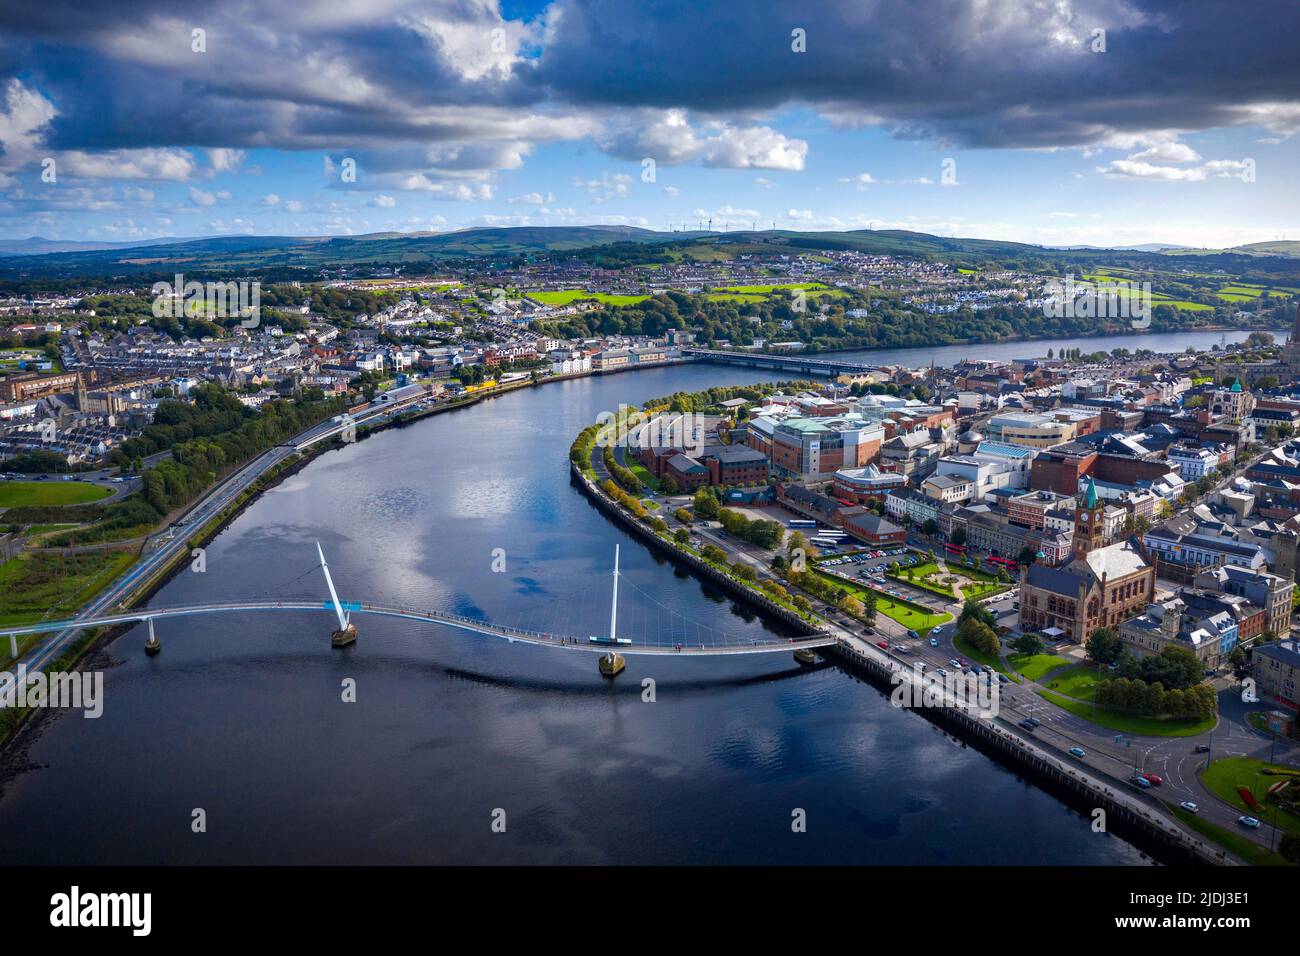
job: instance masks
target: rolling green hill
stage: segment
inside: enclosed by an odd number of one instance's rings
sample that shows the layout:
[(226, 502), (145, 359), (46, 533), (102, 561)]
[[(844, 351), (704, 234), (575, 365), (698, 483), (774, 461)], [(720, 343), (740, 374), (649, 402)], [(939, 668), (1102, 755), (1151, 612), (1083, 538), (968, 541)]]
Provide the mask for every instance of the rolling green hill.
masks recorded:
[[(1295, 274), (1300, 243), (1288, 241), (1258, 243), (1227, 250), (1054, 249), (1025, 243), (973, 238), (952, 238), (901, 230), (860, 230), (837, 232), (800, 232), (781, 230), (730, 232), (660, 232), (631, 226), (580, 226), (481, 228), (442, 233), (380, 233), (351, 237), (234, 236), (170, 241), (156, 240), (138, 246), (84, 249), (54, 253), (18, 248), (22, 255), (0, 255), (0, 279), (17, 279), (110, 276), (139, 279), (182, 272), (192, 276), (258, 274), (268, 277), (310, 278), (324, 270), (393, 268), (411, 271), (451, 260), (483, 259), (490, 263), (520, 258), (577, 257), (616, 266), (677, 261), (723, 259), (747, 253), (807, 252), (815, 250), (847, 250), (938, 260), (969, 268), (996, 266), (1082, 273), (1105, 265), (1140, 272), (1198, 269), (1233, 274)], [(12, 243), (1, 252), (16, 250)]]

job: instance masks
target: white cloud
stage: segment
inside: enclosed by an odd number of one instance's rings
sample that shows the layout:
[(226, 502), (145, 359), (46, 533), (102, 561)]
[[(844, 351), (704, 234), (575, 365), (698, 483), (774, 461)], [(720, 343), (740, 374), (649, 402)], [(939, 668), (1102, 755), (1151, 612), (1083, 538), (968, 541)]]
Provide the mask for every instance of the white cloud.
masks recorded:
[(1201, 159), (1200, 155), (1190, 147), (1185, 144), (1177, 142), (1169, 142), (1152, 146), (1130, 156), (1130, 160), (1141, 162), (1145, 161), (1156, 162), (1179, 163), (1197, 162)]
[(396, 206), (396, 201), (394, 197), (382, 194), (373, 198), (368, 204), (373, 207), (382, 208), (392, 208)]
[(575, 187), (583, 189), (591, 195), (593, 202), (601, 202), (611, 199), (626, 197), (630, 191), (630, 187), (633, 182), (633, 177), (627, 174), (619, 173), (610, 174), (607, 170), (598, 178), (589, 179), (585, 180), (578, 176), (572, 177), (572, 183)]
[(677, 197), (680, 193), (680, 188), (675, 186), (666, 186), (662, 188), (664, 193), (671, 198)]
[(842, 183), (852, 183), (858, 190), (863, 190), (866, 186), (878, 184), (878, 181), (869, 172), (864, 172), (853, 176), (840, 178), (838, 181)]
[(54, 105), (37, 91), (28, 88), (16, 78), (10, 80), (5, 88), (3, 108), (0, 108), (0, 154), (0, 170), (21, 168), (37, 159), (44, 130), (57, 113)]
[(214, 172), (232, 172), (238, 169), (244, 162), (246, 158), (246, 151), (238, 149), (220, 148), (212, 148), (207, 151), (210, 163)]
[(278, 206), (281, 202), (280, 198), (277, 194), (271, 193), (263, 197), (261, 201), (261, 205), (269, 207)]
[(811, 210), (807, 209), (798, 209), (792, 208), (787, 211), (787, 218), (797, 221), (808, 221), (814, 218)]
[(80, 151), (72, 151), (59, 154), (59, 164), (72, 175), (90, 178), (137, 179), (182, 182), (192, 179), (197, 169), (194, 156), (185, 149), (167, 148), (128, 149), (91, 153)]
[(1161, 166), (1129, 159), (1114, 161), (1103, 167), (1098, 167), (1097, 171), (1112, 179), (1140, 179), (1171, 182), (1176, 181), (1200, 181), (1205, 179), (1205, 171), (1194, 168), (1180, 168), (1169, 166)]
[(188, 192), (192, 202), (196, 205), (204, 207), (209, 207), (215, 204), (217, 197), (213, 194), (199, 189), (195, 187), (190, 187)]

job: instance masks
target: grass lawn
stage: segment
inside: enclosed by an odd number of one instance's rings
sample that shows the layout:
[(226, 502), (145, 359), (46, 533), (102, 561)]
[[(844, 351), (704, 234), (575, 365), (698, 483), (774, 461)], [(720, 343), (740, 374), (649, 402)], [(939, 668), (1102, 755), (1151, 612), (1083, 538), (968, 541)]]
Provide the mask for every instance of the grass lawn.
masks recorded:
[(574, 301), (582, 299), (593, 299), (604, 304), (617, 305), (630, 305), (643, 301), (650, 297), (646, 295), (625, 295), (602, 293), (594, 293), (583, 290), (560, 290), (556, 291), (531, 292), (527, 293), (528, 297), (545, 305), (558, 306), (566, 305)]
[(1201, 818), (1199, 815), (1190, 813), (1177, 806), (1170, 806), (1171, 812), (1181, 821), (1195, 831), (1247, 863), (1254, 865), (1283, 866), (1292, 865), (1277, 853), (1270, 853), (1266, 848), (1255, 843), (1244, 835), (1219, 826)]
[(1135, 735), (1173, 737), (1194, 736), (1208, 731), (1217, 724), (1217, 716), (1195, 721), (1154, 718), (1127, 714), (1072, 699), (1050, 691), (1040, 690), (1040, 696), (1067, 711), (1099, 725), (1114, 730)]
[(1010, 653), (1007, 658), (1010, 666), (1028, 679), (1038, 681), (1046, 674), (1069, 663), (1067, 659), (1053, 654), (1043, 653), (1032, 655), (1027, 655), (1019, 653)]
[(24, 506), (53, 506), (89, 503), (112, 495), (111, 489), (85, 482), (56, 480), (41, 481), (8, 481), (0, 483), (0, 508)]
[(0, 624), (15, 624), (31, 623), (43, 619), (57, 619), (69, 616), (85, 602), (97, 594), (136, 560), (135, 554), (126, 550), (105, 550), (67, 556), (62, 554), (28, 554), (13, 558), (0, 566)]
[[(1272, 822), (1274, 818), (1273, 803), (1265, 799), (1268, 787), (1287, 778), (1260, 773), (1266, 767), (1295, 771), (1295, 768), (1244, 757), (1226, 757), (1214, 761), (1200, 775), (1202, 781), (1208, 789), (1231, 806), (1243, 812)], [(1300, 832), (1300, 817), (1279, 808), (1276, 814), (1277, 825), (1290, 832)], [(1262, 808), (1250, 809), (1236, 792), (1236, 786), (1244, 786), (1252, 791)], [(1300, 787), (1300, 777), (1292, 777), (1292, 787)]]
[(657, 479), (641, 464), (629, 455), (627, 459), (628, 463), (627, 466), (647, 488), (653, 490), (658, 490), (659, 484)]
[(1092, 664), (1081, 663), (1075, 665), (1051, 680), (1046, 686), (1067, 696), (1083, 701), (1093, 701), (1096, 687), (1100, 680), (1097, 670)]

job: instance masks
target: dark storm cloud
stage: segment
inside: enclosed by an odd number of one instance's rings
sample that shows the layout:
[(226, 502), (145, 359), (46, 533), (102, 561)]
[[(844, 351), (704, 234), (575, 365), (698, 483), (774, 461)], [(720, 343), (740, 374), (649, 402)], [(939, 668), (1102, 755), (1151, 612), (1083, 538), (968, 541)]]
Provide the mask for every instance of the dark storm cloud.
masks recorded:
[[(867, 3), (753, 0), (742, 5), (670, 0), (645, 5), (635, 0), (570, 0), (541, 59), (539, 77), (566, 101), (594, 105), (677, 106), (709, 111), (766, 110), (785, 104), (811, 104), (846, 122), (880, 122), (905, 136), (950, 139), (969, 146), (1070, 147), (1102, 141), (1109, 132), (1239, 125), (1252, 115), (1241, 108), (1258, 104), (1292, 104), (1293, 110), (1257, 114), (1289, 130), (1300, 126), (1293, 109), (1300, 91), (1300, 58), (1295, 51), (1300, 5), (1291, 0), (1248, 2), (961, 2), (954, 0)], [(791, 30), (806, 30), (807, 53), (791, 52)], [(1094, 28), (1105, 29), (1106, 53), (1090, 51)]]

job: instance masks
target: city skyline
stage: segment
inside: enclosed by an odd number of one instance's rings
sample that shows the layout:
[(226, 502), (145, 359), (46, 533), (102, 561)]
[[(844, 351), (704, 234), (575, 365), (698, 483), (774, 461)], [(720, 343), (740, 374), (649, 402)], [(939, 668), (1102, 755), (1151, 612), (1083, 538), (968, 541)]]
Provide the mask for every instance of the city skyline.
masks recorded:
[(631, 5), (564, 0), (553, 4), (369, 3), (349, 7), (132, 3), (105, 10), (74, 3), (0, 14), (0, 238), (113, 241), (240, 234), (305, 236), (453, 230), (481, 226), (620, 224), (660, 230), (675, 228), (830, 230), (876, 228), (1067, 246), (1160, 243), (1216, 248), (1300, 236), (1295, 216), (1299, 70), (1285, 43), (1298, 13), (1280, 4), (1237, 9), (1142, 3), (890, 6), (860, 12), (834, 4), (747, 6), (740, 16), (720, 5), (644, 14)]

